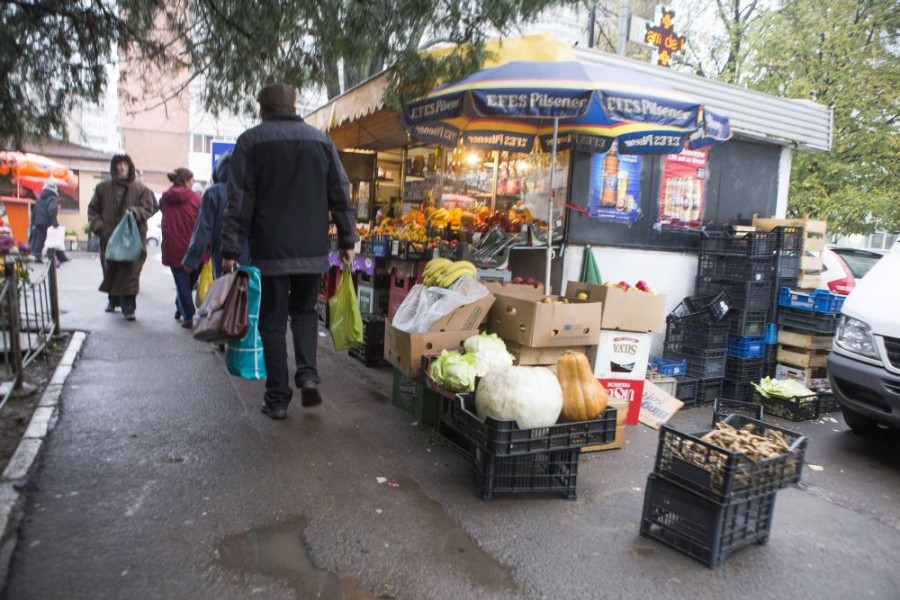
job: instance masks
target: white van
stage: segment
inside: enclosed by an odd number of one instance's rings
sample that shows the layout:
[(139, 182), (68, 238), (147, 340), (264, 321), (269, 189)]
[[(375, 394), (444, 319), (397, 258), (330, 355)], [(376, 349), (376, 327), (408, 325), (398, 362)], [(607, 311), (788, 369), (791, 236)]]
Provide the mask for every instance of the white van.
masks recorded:
[(828, 375), (848, 426), (857, 433), (869, 433), (879, 426), (900, 427), (900, 251), (895, 250), (884, 255), (858, 283), (843, 305), (841, 319), (827, 363)]

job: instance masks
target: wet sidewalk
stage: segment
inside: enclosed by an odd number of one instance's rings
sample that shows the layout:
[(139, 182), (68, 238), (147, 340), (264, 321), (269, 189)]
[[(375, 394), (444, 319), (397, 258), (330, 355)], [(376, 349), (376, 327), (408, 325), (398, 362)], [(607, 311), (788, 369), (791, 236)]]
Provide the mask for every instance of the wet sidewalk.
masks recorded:
[[(740, 550), (717, 572), (637, 534), (646, 479), (653, 467), (657, 433), (643, 426), (630, 427), (626, 449), (582, 457), (577, 502), (550, 497), (504, 497), (482, 502), (465, 460), (430, 441), (429, 431), (390, 404), (391, 370), (367, 368), (345, 354), (332, 352), (327, 336), (319, 339), (324, 405), (308, 411), (294, 403), (285, 422), (274, 422), (259, 413), (264, 383), (230, 378), (216, 349), (197, 341), (173, 319), (175, 290), (170, 273), (152, 249), (142, 276), (136, 323), (104, 312), (105, 296), (97, 291), (101, 269), (95, 255), (77, 254), (59, 270), (63, 329), (87, 332), (83, 350), (63, 388), (59, 418), (27, 487), (27, 503), (4, 594), (6, 598), (527, 598), (666, 598), (687, 593), (698, 598), (850, 597), (894, 598), (900, 585), (893, 558), (900, 555), (900, 466), (846, 432), (842, 423), (800, 423), (797, 427), (812, 438), (807, 459), (825, 470), (804, 470), (805, 488), (779, 492), (770, 542)], [(709, 424), (709, 408), (677, 414), (674, 424), (691, 431)]]

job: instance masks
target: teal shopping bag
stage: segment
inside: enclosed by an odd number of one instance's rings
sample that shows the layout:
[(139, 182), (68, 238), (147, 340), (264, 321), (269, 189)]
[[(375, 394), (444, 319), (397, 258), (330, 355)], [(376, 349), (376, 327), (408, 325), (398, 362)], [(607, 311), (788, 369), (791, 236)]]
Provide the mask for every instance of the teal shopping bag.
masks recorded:
[(105, 256), (106, 260), (121, 262), (136, 262), (140, 257), (143, 246), (139, 229), (133, 213), (129, 210), (116, 226), (106, 246)]
[(330, 317), (330, 328), (335, 350), (344, 350), (363, 344), (363, 328), (361, 314), (353, 282), (349, 263), (345, 262), (343, 266), (341, 280), (337, 291), (333, 297), (328, 300)]
[(261, 276), (258, 268), (249, 266), (240, 266), (239, 269), (247, 273), (249, 277), (248, 288), (248, 316), (249, 326), (248, 331), (243, 339), (226, 342), (225, 361), (227, 370), (232, 375), (246, 379), (263, 379), (267, 378), (262, 341), (258, 329), (261, 292)]

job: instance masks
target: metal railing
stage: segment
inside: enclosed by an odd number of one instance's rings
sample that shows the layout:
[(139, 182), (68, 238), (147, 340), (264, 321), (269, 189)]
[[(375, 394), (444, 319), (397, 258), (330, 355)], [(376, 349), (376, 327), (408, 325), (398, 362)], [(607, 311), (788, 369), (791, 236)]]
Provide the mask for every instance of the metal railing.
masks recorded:
[(12, 394), (24, 387), (24, 369), (43, 352), (54, 335), (60, 333), (57, 276), (54, 252), (50, 250), (45, 269), (31, 271), (27, 279), (20, 277), (16, 267), (16, 261), (8, 257), (3, 265), (5, 278), (0, 289), (0, 355), (0, 410), (4, 407)]

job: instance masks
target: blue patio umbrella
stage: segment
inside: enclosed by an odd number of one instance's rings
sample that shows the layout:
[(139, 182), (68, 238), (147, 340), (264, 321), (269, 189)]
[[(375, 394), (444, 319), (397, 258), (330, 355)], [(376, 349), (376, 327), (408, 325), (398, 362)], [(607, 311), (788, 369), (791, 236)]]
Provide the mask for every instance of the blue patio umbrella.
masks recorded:
[[(619, 140), (619, 152), (638, 154), (659, 154), (678, 153), (684, 146), (686, 137), (701, 128), (701, 104), (686, 94), (665, 87), (624, 69), (566, 61), (562, 62), (513, 62), (480, 71), (460, 80), (439, 86), (422, 99), (407, 105), (401, 121), (414, 139), (448, 146), (463, 145), (483, 149), (531, 152), (536, 142), (551, 152), (550, 187), (552, 191), (557, 150), (561, 144), (601, 152), (608, 150), (613, 140)], [(548, 242), (545, 286), (549, 294), (552, 247)], [(548, 214), (548, 241), (552, 241), (552, 192)]]

